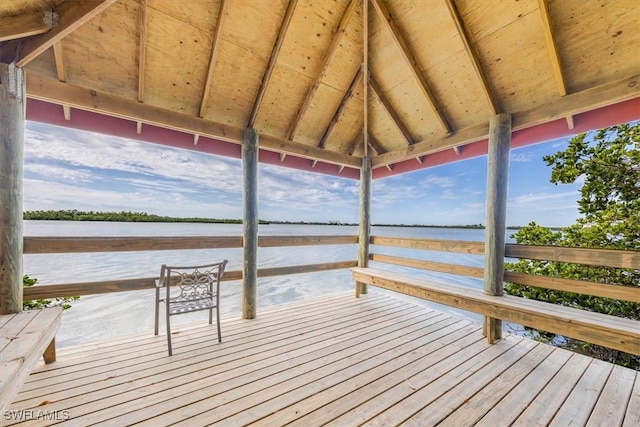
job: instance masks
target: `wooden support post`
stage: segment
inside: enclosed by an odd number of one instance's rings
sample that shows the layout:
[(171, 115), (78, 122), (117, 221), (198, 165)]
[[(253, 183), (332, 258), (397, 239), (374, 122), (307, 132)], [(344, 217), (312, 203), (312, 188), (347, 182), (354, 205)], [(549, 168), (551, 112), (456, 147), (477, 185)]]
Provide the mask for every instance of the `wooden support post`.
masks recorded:
[[(372, 174), (371, 157), (364, 157), (362, 160), (362, 166), (360, 176), (360, 209), (359, 232), (359, 242), (358, 267), (367, 267), (369, 259), (370, 235), (370, 227), (371, 221), (370, 217), (371, 203), (371, 190)], [(367, 284), (363, 283), (356, 283), (356, 297), (367, 292)]]
[(244, 188), (243, 197), (243, 209), (244, 213), (243, 230), (243, 277), (242, 300), (242, 319), (252, 319), (256, 317), (257, 288), (257, 258), (258, 236), (258, 134), (254, 128), (246, 128), (244, 134), (244, 139), (242, 147), (243, 175)]
[(0, 314), (19, 313), (22, 309), (23, 291), (22, 282), (23, 266), (22, 262), (23, 246), (23, 199), (22, 192), (25, 114), (26, 96), (26, 90), (25, 81), (22, 69), (12, 64), (0, 63), (0, 137), (2, 144), (0, 151)]
[[(508, 178), (511, 137), (511, 116), (507, 114), (498, 114), (490, 119), (487, 182), (486, 210), (485, 251), (484, 288), (486, 294), (503, 296), (504, 260), (505, 252), (506, 214), (508, 191)], [(490, 344), (502, 337), (502, 320), (484, 316), (484, 333)]]

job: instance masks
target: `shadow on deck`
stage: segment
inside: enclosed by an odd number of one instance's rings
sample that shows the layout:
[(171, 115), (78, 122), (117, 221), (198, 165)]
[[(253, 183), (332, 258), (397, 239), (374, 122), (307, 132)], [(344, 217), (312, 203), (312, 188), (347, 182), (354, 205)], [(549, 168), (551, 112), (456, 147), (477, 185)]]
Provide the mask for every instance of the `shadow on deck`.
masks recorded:
[(174, 357), (167, 357), (165, 336), (144, 335), (60, 349), (57, 362), (36, 368), (2, 418), (2, 425), (19, 424), (16, 418), (38, 418), (37, 425), (53, 424), (67, 418), (67, 424), (87, 426), (98, 422), (121, 426), (137, 423), (153, 426), (173, 424), (194, 426), (218, 423), (225, 425), (361, 425), (528, 425), (640, 425), (640, 378), (637, 372), (515, 336), (507, 336), (495, 345), (487, 345), (479, 325), (376, 292), (355, 299), (352, 293), (337, 294), (263, 310), (255, 320), (230, 319), (222, 321), (223, 343), (218, 345), (214, 325), (180, 327), (174, 337)]

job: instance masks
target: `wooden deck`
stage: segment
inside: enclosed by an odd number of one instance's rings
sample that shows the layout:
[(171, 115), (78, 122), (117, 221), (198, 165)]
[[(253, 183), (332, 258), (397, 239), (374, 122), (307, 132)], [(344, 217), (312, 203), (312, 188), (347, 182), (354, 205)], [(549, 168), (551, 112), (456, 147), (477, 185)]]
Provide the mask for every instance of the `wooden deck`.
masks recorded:
[[(37, 367), (0, 420), (3, 425), (48, 425), (67, 419), (65, 424), (83, 426), (99, 423), (121, 426), (135, 424), (154, 426), (174, 424), (189, 426), (210, 425), (333, 425), (338, 426), (371, 425), (461, 426), (468, 425), (575, 425), (640, 426), (640, 378), (637, 372), (511, 335), (491, 347), (482, 336), (480, 326), (375, 291), (356, 300), (351, 293), (333, 295), (261, 311), (257, 320), (223, 320), (223, 343), (218, 345), (214, 327), (206, 324), (179, 328), (174, 336), (174, 357), (167, 357), (165, 336), (146, 335), (59, 349), (57, 362)], [(17, 417), (32, 419), (18, 423)]]

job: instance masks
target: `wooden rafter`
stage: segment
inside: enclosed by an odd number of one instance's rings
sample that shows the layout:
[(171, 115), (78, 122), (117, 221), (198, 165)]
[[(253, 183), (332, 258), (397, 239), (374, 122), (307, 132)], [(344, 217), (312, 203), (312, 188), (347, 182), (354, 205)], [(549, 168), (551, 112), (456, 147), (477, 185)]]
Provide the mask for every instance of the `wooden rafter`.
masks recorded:
[(331, 44), (323, 60), (320, 70), (306, 94), (304, 99), (300, 107), (287, 132), (287, 139), (292, 140), (295, 133), (301, 123), (322, 80), (325, 76), (328, 69), (329, 64), (333, 58), (341, 42), (346, 30), (346, 28), (352, 16), (358, 1), (359, 0), (351, 0), (351, 1), (344, 13)]
[(277, 37), (275, 44), (273, 48), (257, 95), (247, 124), (247, 128), (253, 128), (261, 105), (265, 94), (268, 87), (271, 76), (276, 64), (279, 53), (283, 43), (297, 3), (297, 0), (289, 0), (286, 12)]
[(375, 152), (376, 156), (384, 153), (387, 151), (382, 145), (377, 138), (372, 135), (373, 134), (368, 134), (368, 142), (370, 146)]
[(419, 86), (421, 91), (431, 107), (444, 131), (448, 134), (452, 132), (452, 130), (434, 95), (418, 65), (414, 56), (386, 6), (381, 0), (371, 0), (378, 14), (390, 32), (403, 57)]
[(138, 102), (144, 102), (145, 67), (146, 57), (146, 44), (147, 22), (147, 0), (140, 0), (139, 29), (138, 74)]
[[(566, 85), (565, 84), (557, 48), (555, 42), (549, 9), (548, 8), (547, 0), (538, 0), (547, 46), (549, 50), (553, 70), (560, 95), (563, 96), (567, 95)], [(574, 129), (573, 116), (567, 116), (566, 119), (569, 129)]]
[(56, 42), (53, 46), (54, 57), (57, 77), (60, 82), (66, 82), (66, 70), (64, 62), (62, 45), (61, 42)]
[(481, 87), (489, 105), (492, 115), (496, 115), (500, 112), (497, 100), (496, 100), (490, 87), (488, 78), (485, 75), (480, 63), (478, 56), (470, 42), (470, 39), (456, 6), (454, 0), (446, 0), (446, 3), (451, 16), (455, 24), (466, 51), (471, 61), (477, 77), (481, 83)]
[(352, 99), (355, 94), (358, 87), (363, 81), (363, 67), (361, 66), (356, 73), (353, 78), (349, 88), (345, 94), (339, 106), (326, 129), (317, 145), (318, 148), (324, 148), (325, 145), (331, 133), (335, 127), (347, 104)]
[[(384, 154), (383, 153), (387, 151), (382, 146), (378, 140), (373, 135), (369, 134), (367, 136), (368, 144), (369, 146), (376, 155)], [(388, 164), (384, 166), (390, 171), (392, 171), (392, 165)]]
[[(512, 114), (512, 132), (543, 124), (555, 120), (578, 114), (628, 100), (640, 97), (640, 74), (587, 89), (583, 91), (569, 94), (550, 103), (525, 111)], [(377, 167), (399, 162), (410, 158), (444, 150), (482, 140), (488, 138), (488, 123), (457, 130), (453, 135), (434, 138), (418, 142), (412, 146), (382, 154), (373, 159), (373, 166)]]
[(87, 22), (113, 4), (117, 0), (97, 0), (91, 1), (86, 0), (82, 1), (66, 1), (60, 5), (56, 11), (59, 15), (59, 25), (53, 28), (49, 31), (43, 34), (29, 38), (24, 41), (20, 56), (16, 62), (16, 66), (23, 67), (32, 60), (82, 25)]
[(5, 17), (0, 17), (0, 42), (38, 35), (46, 33), (54, 27), (58, 25), (58, 14), (51, 11), (39, 11), (34, 13), (27, 13)]
[(221, 0), (216, 27), (212, 42), (212, 46), (210, 56), (208, 67), (207, 76), (205, 83), (199, 110), (199, 117), (204, 117), (205, 112), (213, 79), (213, 75), (218, 54), (224, 20), (226, 13), (228, 2), (227, 0)]
[(364, 138), (364, 134), (363, 132), (359, 132), (357, 137), (350, 143), (347, 149), (347, 154), (349, 155), (353, 155), (353, 154), (360, 145), (363, 144)]
[[(85, 110), (169, 129), (235, 143), (242, 143), (244, 129), (237, 127), (141, 103), (134, 99), (127, 99), (118, 96), (65, 83), (59, 82), (55, 79), (45, 78), (35, 75), (27, 74), (27, 94), (29, 98), (40, 100), (51, 103), (71, 106), (78, 109)], [(324, 162), (358, 168), (361, 164), (360, 160), (355, 157), (316, 148), (311, 146), (263, 134), (260, 137), (260, 146), (264, 149), (280, 153), (285, 152), (298, 157), (309, 159), (318, 159)]]
[[(53, 45), (54, 58), (56, 69), (57, 78), (61, 82), (66, 82), (66, 69), (64, 61), (63, 49), (62, 47), (61, 40)], [(62, 105), (63, 113), (65, 120), (71, 120), (71, 107), (67, 105)]]
[(404, 137), (407, 145), (411, 145), (415, 142), (408, 129), (389, 101), (373, 74), (371, 72), (369, 81), (369, 85), (396, 127)]

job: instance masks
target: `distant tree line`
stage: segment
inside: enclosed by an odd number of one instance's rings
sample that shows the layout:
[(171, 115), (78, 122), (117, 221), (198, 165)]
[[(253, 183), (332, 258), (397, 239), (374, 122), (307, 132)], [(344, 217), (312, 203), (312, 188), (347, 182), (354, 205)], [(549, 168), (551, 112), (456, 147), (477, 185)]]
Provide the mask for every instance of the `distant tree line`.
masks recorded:
[[(127, 212), (129, 211), (113, 212), (80, 211), (75, 210), (51, 210), (25, 211), (23, 217), (26, 220), (49, 220), (72, 221), (102, 221), (125, 222), (161, 222), (190, 223), (213, 223), (236, 224), (242, 224), (242, 220), (238, 219), (218, 219), (194, 217), (183, 218), (179, 218), (149, 214), (145, 212)], [(260, 224), (268, 222), (260, 220)]]

